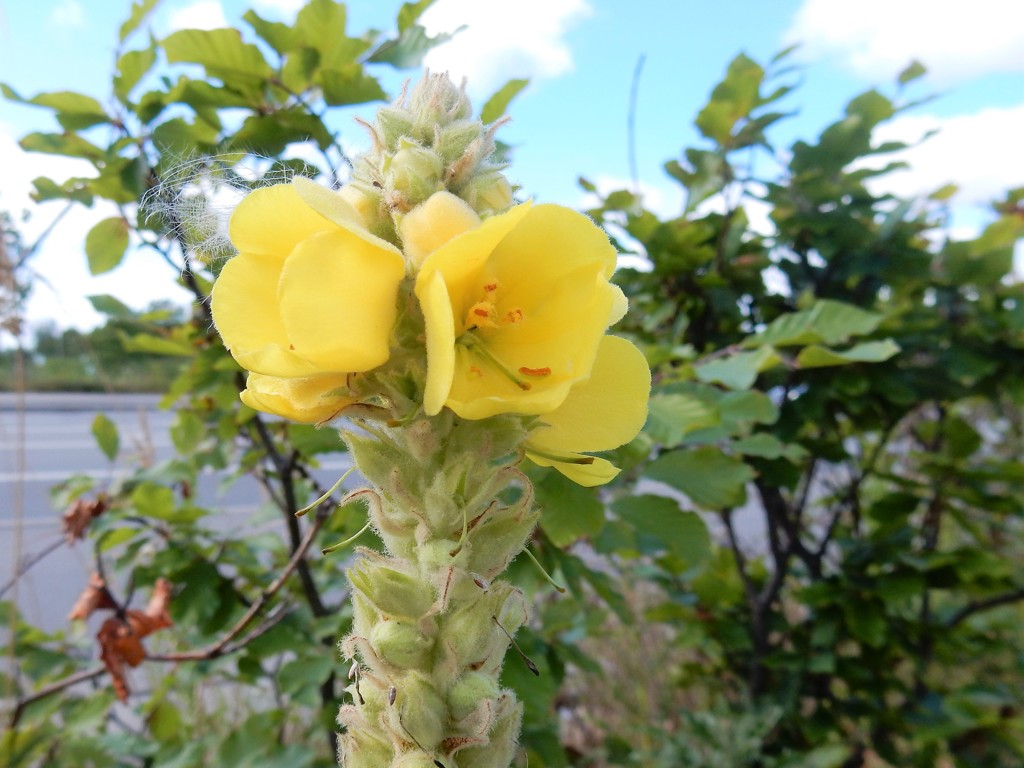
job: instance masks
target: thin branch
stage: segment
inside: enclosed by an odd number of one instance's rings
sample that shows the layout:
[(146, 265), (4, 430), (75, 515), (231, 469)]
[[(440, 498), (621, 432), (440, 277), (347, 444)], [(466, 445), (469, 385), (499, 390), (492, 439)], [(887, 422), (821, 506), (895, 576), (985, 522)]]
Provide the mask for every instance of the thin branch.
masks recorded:
[(974, 614), (993, 608), (1024, 600), (1024, 588), (983, 600), (971, 602), (962, 608), (949, 619), (946, 626), (951, 629)]
[(18, 701), (9, 720), (9, 728), (16, 727), (25, 709), (32, 704), (51, 695), (58, 693), (72, 686), (97, 678), (106, 672), (106, 668), (103, 664), (98, 666), (70, 675), (49, 685)]
[(732, 520), (731, 510), (725, 508), (719, 513), (726, 530), (728, 541), (733, 554), (749, 607), (752, 612), (756, 610), (757, 602), (756, 590), (748, 570), (746, 557), (739, 546)]
[(21, 559), (13, 575), (0, 589), (0, 599), (17, 583), (17, 581), (22, 577), (34, 566), (65, 543), (64, 536), (58, 538), (42, 549)]
[(147, 656), (147, 658), (156, 661), (184, 661), (213, 659), (225, 654), (228, 646), (235, 638), (239, 636), (252, 621), (263, 609), (272, 597), (279, 591), (293, 571), (297, 569), (308, 551), (314, 539), (326, 520), (326, 515), (318, 514), (313, 519), (303, 538), (282, 572), (249, 608), (246, 612), (227, 633), (211, 645), (199, 650), (173, 654)]
[(636, 153), (636, 134), (635, 127), (639, 84), (646, 56), (642, 53), (638, 59), (634, 70), (629, 99), (629, 107), (627, 117), (627, 128), (628, 158), (632, 187), (632, 192), (638, 196), (640, 192), (638, 167)]

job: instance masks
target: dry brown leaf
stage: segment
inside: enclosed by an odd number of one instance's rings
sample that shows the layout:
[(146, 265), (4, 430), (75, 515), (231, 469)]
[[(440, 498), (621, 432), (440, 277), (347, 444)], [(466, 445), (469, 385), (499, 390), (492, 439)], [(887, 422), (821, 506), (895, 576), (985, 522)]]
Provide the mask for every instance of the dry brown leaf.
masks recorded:
[(116, 695), (122, 702), (128, 698), (129, 690), (125, 674), (125, 665), (136, 667), (144, 660), (146, 653), (141, 640), (155, 631), (173, 625), (167, 609), (173, 588), (170, 582), (162, 578), (158, 579), (146, 610), (126, 610), (123, 618), (116, 616), (106, 619), (96, 637), (100, 646), (100, 657), (111, 676)]
[(82, 539), (92, 520), (104, 513), (108, 507), (106, 500), (101, 497), (94, 500), (77, 499), (62, 515), (62, 530), (69, 544), (77, 540)]
[(92, 612), (102, 609), (114, 609), (118, 607), (107, 588), (105, 580), (96, 571), (90, 575), (89, 583), (79, 596), (68, 617), (69, 621), (86, 620)]

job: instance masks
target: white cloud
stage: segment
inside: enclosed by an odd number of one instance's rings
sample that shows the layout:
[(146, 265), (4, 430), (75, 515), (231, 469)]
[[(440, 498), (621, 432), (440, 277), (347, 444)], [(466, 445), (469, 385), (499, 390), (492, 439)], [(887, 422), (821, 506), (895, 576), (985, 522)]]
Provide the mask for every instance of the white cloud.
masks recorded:
[[(85, 297), (89, 295), (110, 293), (134, 308), (141, 309), (155, 300), (167, 297), (180, 303), (188, 298), (173, 282), (173, 276), (155, 254), (130, 253), (123, 266), (105, 275), (93, 276), (89, 273), (84, 248), (85, 235), (98, 220), (118, 214), (114, 204), (97, 201), (91, 209), (77, 204), (64, 216), (30, 261), (30, 269), (37, 274), (26, 307), (26, 314), (30, 324), (52, 319), (62, 326), (91, 327), (103, 321)], [(59, 202), (36, 204), (31, 199), (32, 179), (45, 175), (59, 182), (73, 176), (93, 176), (96, 171), (86, 161), (25, 152), (19, 147), (10, 128), (0, 123), (0, 209), (10, 212), (26, 245), (33, 243), (61, 211), (63, 204)], [(32, 216), (22, 223), (21, 213), (28, 210)]]
[(928, 195), (948, 183), (956, 183), (960, 190), (953, 202), (959, 205), (980, 207), (1000, 197), (1009, 188), (1024, 185), (1024, 153), (1020, 149), (1021, 138), (1024, 134), (1024, 103), (1011, 108), (989, 108), (976, 113), (942, 118), (927, 115), (899, 117), (878, 127), (875, 133), (875, 142), (900, 141), (915, 143), (930, 130), (938, 130), (934, 136), (902, 152), (872, 159), (872, 168), (896, 159), (906, 161), (911, 168), (893, 172), (871, 182), (873, 192), (887, 191), (903, 197)]
[(70, 28), (80, 28), (86, 26), (85, 10), (79, 0), (62, 0), (59, 5), (52, 10), (49, 17), (50, 22), (59, 27)]
[(834, 54), (847, 68), (870, 79), (891, 79), (915, 58), (927, 65), (932, 81), (949, 83), (992, 72), (1024, 72), (1024, 4), (1017, 0), (863, 0), (855, 3), (833, 0), (805, 0), (785, 36), (786, 40), (804, 44), (803, 54), (813, 58)]
[(294, 17), (297, 13), (307, 2), (307, 0), (254, 0), (253, 4), (256, 9), (262, 13), (271, 12), (283, 17)]
[(171, 30), (190, 29), (202, 29), (206, 30), (224, 28), (229, 26), (219, 0), (200, 0), (175, 11), (170, 15), (169, 26)]
[(468, 78), (470, 92), (476, 96), (487, 96), (511, 78), (539, 79), (555, 77), (573, 69), (573, 57), (565, 38), (569, 29), (592, 12), (588, 0), (518, 0), (514, 2), (482, 2), (478, 0), (440, 0), (426, 10), (420, 20), (428, 33), (451, 32), (463, 24), (467, 26), (451, 40), (429, 52), (424, 64), (434, 71), (447, 70), (457, 80), (464, 76)]

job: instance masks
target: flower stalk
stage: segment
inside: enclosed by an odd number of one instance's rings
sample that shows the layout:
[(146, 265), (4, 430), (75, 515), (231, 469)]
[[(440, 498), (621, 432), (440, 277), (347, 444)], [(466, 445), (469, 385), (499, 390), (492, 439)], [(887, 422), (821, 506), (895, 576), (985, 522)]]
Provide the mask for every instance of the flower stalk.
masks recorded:
[[(473, 119), (466, 93), (443, 75), (429, 75), (368, 125), (374, 146), (356, 165), (352, 181), (336, 193), (303, 178), (254, 192), (240, 204), (231, 221), (231, 238), (240, 253), (225, 266), (214, 288), (212, 310), (225, 344), (250, 375), (241, 400), (253, 408), (307, 423), (339, 423), (344, 442), (369, 487), (350, 496), (367, 501), (369, 521), (385, 547), (383, 553), (360, 547), (346, 574), (352, 587), (353, 626), (339, 646), (350, 667), (347, 703), (340, 708), (340, 761), (345, 768), (506, 768), (515, 757), (523, 707), (498, 681), (506, 654), (529, 615), (523, 592), (500, 576), (523, 550), (540, 516), (523, 462), (550, 466), (584, 486), (605, 483), (619, 471), (607, 460), (580, 452), (611, 450), (635, 437), (644, 421), (651, 374), (642, 353), (629, 342), (605, 334), (625, 310), (625, 298), (610, 281), (616, 255), (606, 236), (584, 216), (557, 206), (512, 205), (512, 188), (492, 159), (496, 127)], [(361, 533), (324, 552), (354, 543)]]

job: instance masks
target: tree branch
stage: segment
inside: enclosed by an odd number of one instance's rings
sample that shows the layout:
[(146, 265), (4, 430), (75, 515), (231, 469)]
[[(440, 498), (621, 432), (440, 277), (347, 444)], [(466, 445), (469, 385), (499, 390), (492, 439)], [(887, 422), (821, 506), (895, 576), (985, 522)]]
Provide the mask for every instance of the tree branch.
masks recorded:
[(1017, 590), (992, 597), (984, 600), (974, 601), (969, 603), (954, 614), (945, 625), (950, 628), (954, 627), (976, 613), (1018, 601), (1024, 600), (1024, 587)]

